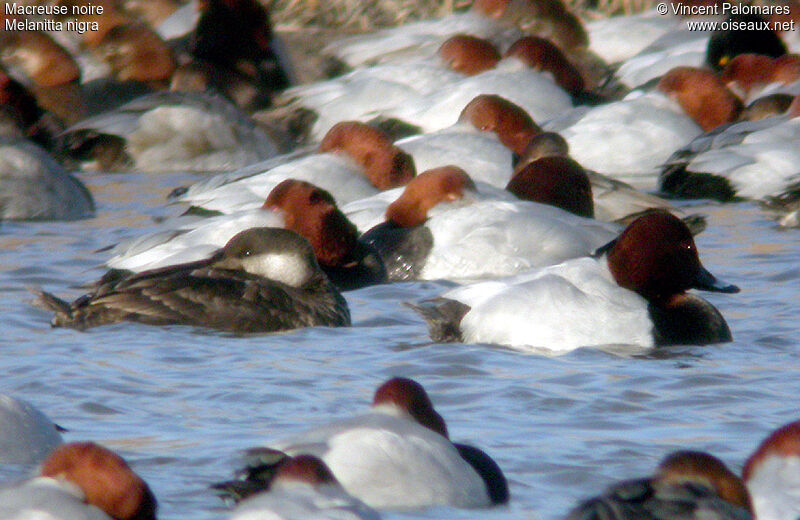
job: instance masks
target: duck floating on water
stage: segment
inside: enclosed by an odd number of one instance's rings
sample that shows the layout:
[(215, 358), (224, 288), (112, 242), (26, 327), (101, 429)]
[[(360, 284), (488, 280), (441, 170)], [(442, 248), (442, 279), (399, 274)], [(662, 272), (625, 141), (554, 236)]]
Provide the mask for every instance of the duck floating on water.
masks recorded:
[(123, 321), (131, 321), (154, 325), (182, 324), (208, 327), (237, 333), (268, 332), (313, 326), (350, 326), (350, 316), (346, 301), (321, 270), (310, 244), (296, 233), (281, 228), (253, 228), (237, 234), (221, 249), (207, 259), (133, 274), (112, 270), (104, 276), (92, 292), (69, 303), (41, 290), (36, 304), (57, 314), (51, 322), (54, 327), (72, 327), (80, 330)]

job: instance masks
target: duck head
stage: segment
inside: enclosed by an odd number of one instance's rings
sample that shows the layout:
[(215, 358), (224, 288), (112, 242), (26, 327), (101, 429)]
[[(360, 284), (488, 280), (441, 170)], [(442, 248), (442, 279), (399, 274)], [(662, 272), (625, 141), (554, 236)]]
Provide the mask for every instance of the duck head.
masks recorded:
[(688, 227), (679, 219), (666, 211), (652, 211), (633, 221), (616, 240), (606, 246), (610, 271), (619, 285), (636, 292), (651, 301), (664, 301), (691, 288), (715, 292), (734, 293), (739, 291), (739, 287), (720, 281), (703, 267), (699, 259), (697, 248)]

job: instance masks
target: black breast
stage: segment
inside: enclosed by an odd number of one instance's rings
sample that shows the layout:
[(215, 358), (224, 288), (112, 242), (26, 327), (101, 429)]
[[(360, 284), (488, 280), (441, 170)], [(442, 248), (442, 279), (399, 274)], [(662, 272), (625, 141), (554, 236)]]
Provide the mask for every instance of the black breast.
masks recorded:
[(391, 222), (384, 222), (372, 228), (363, 235), (361, 240), (375, 249), (380, 256), (385, 266), (389, 281), (398, 281), (413, 280), (418, 278), (433, 245), (433, 238), (429, 229), (424, 226), (408, 228), (401, 227)]
[(732, 341), (732, 334), (726, 322), (720, 312), (712, 305), (704, 299), (691, 293), (686, 293), (675, 297), (668, 305), (657, 305), (650, 302), (648, 309), (651, 318), (655, 325), (655, 337), (657, 345), (713, 344)]

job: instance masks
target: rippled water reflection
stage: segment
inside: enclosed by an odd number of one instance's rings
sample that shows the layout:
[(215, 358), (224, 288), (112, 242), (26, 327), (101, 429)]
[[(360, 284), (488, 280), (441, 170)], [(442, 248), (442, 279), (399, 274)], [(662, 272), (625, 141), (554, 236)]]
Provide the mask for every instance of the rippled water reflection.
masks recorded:
[[(77, 285), (99, 278), (106, 254), (96, 250), (146, 230), (157, 217), (178, 211), (163, 204), (164, 197), (173, 187), (193, 181), (191, 175), (83, 175), (99, 202), (98, 217), (75, 223), (3, 223), (0, 227), (0, 308), (4, 309), (0, 390), (31, 401), (68, 430), (65, 440), (95, 439), (121, 452), (153, 487), (161, 505), (161, 519), (223, 519), (226, 508), (207, 488), (209, 483), (230, 476), (238, 450), (332, 419), (364, 410), (379, 382), (395, 374), (416, 378), (426, 386), (455, 439), (485, 448), (498, 462), (511, 482), (511, 505), (489, 511), (463, 511), (441, 508), (384, 518), (560, 518), (580, 498), (597, 492), (614, 480), (648, 473), (668, 450), (687, 448), (710, 450), (738, 470), (749, 453), (771, 428), (798, 418), (798, 304), (800, 241), (798, 231), (781, 231), (754, 205), (691, 204), (692, 210), (709, 216), (709, 229), (697, 240), (703, 262), (712, 272), (743, 289), (739, 295), (706, 294), (727, 318), (736, 339), (733, 343), (708, 347), (676, 347), (644, 355), (619, 355), (586, 348), (555, 359), (486, 345), (432, 345), (423, 322), (401, 303), (438, 295), (447, 283), (411, 283), (369, 288), (347, 294), (355, 326), (349, 329), (313, 329), (284, 334), (242, 337), (182, 327), (150, 327), (128, 323), (82, 332), (49, 328), (50, 315), (31, 306), (30, 287), (41, 286), (60, 295), (78, 296)], [(0, 477), (15, 478), (30, 468), (2, 468)]]

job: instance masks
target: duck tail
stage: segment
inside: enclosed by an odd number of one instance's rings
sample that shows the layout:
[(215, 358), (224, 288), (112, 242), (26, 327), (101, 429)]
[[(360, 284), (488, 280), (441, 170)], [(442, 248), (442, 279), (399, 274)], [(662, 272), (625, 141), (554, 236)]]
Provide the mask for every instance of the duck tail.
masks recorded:
[(66, 301), (61, 299), (50, 293), (40, 290), (35, 290), (32, 292), (37, 296), (33, 303), (37, 307), (54, 312), (55, 315), (50, 324), (54, 327), (64, 326), (72, 323), (74, 319), (71, 305)]
[(244, 455), (244, 461), (245, 467), (237, 472), (236, 479), (213, 484), (209, 487), (214, 490), (224, 499), (228, 499), (238, 502), (252, 495), (269, 489), (279, 467), (289, 457), (283, 452), (269, 448), (253, 448), (246, 451)]
[(470, 307), (460, 302), (444, 298), (436, 298), (424, 301), (420, 304), (414, 304), (406, 302), (405, 305), (412, 309), (422, 316), (428, 324), (429, 330), (429, 334), (434, 341), (443, 343), (450, 342), (459, 342), (463, 341), (460, 329), (460, 324), (464, 316), (470, 309)]

